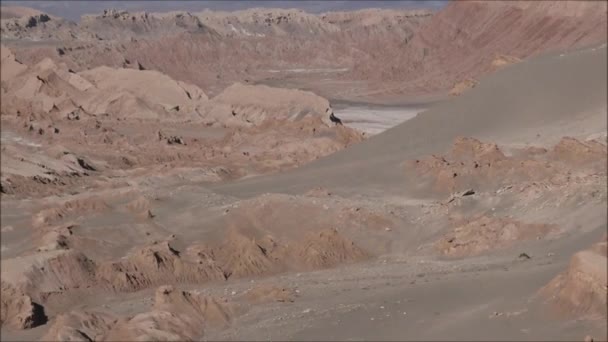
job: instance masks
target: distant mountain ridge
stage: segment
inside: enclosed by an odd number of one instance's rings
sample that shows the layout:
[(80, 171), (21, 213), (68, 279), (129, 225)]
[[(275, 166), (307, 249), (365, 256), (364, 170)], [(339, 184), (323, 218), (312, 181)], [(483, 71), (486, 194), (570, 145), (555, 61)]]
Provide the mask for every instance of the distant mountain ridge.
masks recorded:
[(28, 18), (2, 18), (1, 32), (4, 39), (31, 41), (55, 41), (55, 47), (37, 44), (13, 48), (18, 58), (33, 65), (46, 57), (60, 60), (76, 70), (102, 66), (143, 68), (158, 70), (176, 79), (194, 83), (213, 95), (234, 82), (259, 81), (288, 77), (268, 70), (330, 70), (334, 79), (366, 82), (371, 90), (393, 95), (446, 92), (464, 81), (474, 85), (476, 78), (505, 65), (544, 52), (600, 44), (607, 41), (606, 2), (551, 1), (521, 2), (453, 1), (437, 12), (426, 10), (392, 10), (372, 9), (314, 14), (298, 9), (254, 8), (230, 12), (220, 11), (149, 13), (109, 9), (100, 14), (83, 16), (79, 25), (54, 16), (29, 28), (24, 25)]

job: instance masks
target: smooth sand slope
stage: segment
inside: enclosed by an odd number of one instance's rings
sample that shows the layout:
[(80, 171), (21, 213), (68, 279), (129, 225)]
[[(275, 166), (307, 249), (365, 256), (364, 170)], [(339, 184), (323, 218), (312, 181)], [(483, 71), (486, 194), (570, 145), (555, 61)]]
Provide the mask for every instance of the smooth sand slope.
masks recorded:
[[(470, 136), (514, 143), (539, 142), (549, 131), (567, 128), (571, 125), (587, 125), (600, 132), (606, 130), (607, 77), (606, 45), (564, 54), (550, 54), (508, 67), (483, 79), (479, 86), (462, 96), (435, 106), (417, 117), (348, 149), (318, 160), (296, 170), (277, 175), (249, 179), (235, 183), (215, 186), (214, 191), (245, 197), (252, 196), (264, 192), (277, 192), (298, 193), (319, 185), (340, 192), (360, 191), (362, 187), (381, 192), (403, 194), (408, 192), (408, 182), (399, 165), (403, 160), (425, 154), (434, 153), (447, 149), (457, 136)], [(576, 131), (569, 127), (562, 135), (575, 135)]]

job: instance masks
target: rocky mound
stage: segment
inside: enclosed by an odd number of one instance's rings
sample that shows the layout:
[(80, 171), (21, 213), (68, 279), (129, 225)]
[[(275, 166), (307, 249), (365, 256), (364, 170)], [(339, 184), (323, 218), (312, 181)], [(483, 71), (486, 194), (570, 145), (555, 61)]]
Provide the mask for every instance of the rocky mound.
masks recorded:
[(163, 286), (157, 289), (154, 301), (154, 309), (159, 311), (178, 312), (188, 317), (198, 319), (197, 325), (202, 326), (206, 325), (227, 326), (232, 320), (234, 315), (230, 306), (224, 301), (194, 293), (178, 290), (171, 286)]
[[(76, 74), (64, 65), (57, 65), (51, 59), (46, 59), (18, 74), (14, 72), (6, 80), (5, 90), (7, 101), (2, 112), (11, 112), (16, 109), (9, 107), (11, 100), (31, 101), (34, 113), (22, 113), (22, 115), (35, 114), (49, 114), (56, 119), (74, 119), (84, 113), (90, 116), (111, 116), (115, 118), (125, 118), (127, 114), (131, 118), (147, 118), (162, 119), (179, 118), (184, 121), (198, 116), (195, 112), (197, 106), (207, 100), (206, 95), (197, 87), (181, 82), (177, 82), (162, 74), (152, 71), (140, 71), (128, 69), (115, 69), (103, 67)], [(10, 61), (11, 56), (8, 52), (5, 58)]]
[(547, 235), (550, 232), (555, 231), (556, 227), (545, 224), (530, 224), (506, 218), (497, 218), (485, 216), (481, 216), (457, 227), (450, 233), (449, 233), (435, 244), (436, 249), (445, 256), (455, 257), (474, 256), (488, 251), (511, 246), (515, 244), (519, 241), (532, 239)]
[(420, 176), (433, 191), (448, 193), (462, 192), (468, 189), (495, 190), (503, 186), (527, 182), (547, 181), (556, 185), (574, 181), (576, 177), (572, 172), (576, 170), (580, 177), (596, 174), (605, 174), (606, 152), (606, 145), (596, 141), (580, 141), (566, 136), (550, 151), (540, 148), (529, 148), (511, 156), (506, 156), (496, 144), (485, 143), (473, 138), (457, 138), (450, 152), (442, 156), (432, 156), (405, 162), (405, 169)]
[[(238, 216), (227, 219), (232, 230), (215, 243), (196, 242), (188, 246), (183, 253), (172, 247), (168, 241), (156, 241), (152, 244), (135, 248), (121, 259), (103, 260), (92, 260), (82, 253), (88, 253), (83, 238), (76, 232), (73, 225), (46, 226), (39, 228), (39, 248), (28, 255), (2, 260), (2, 278), (6, 285), (6, 291), (13, 291), (6, 298), (18, 297), (4, 306), (12, 310), (28, 310), (27, 299), (46, 305), (49, 298), (61, 298), (75, 291), (91, 289), (114, 292), (131, 292), (165, 284), (197, 284), (234, 278), (273, 274), (293, 270), (309, 270), (333, 267), (346, 263), (356, 262), (367, 258), (371, 255), (335, 229), (311, 229), (308, 233), (300, 232), (283, 234), (277, 229), (271, 236), (270, 231), (257, 228), (255, 223)], [(22, 323), (21, 328), (31, 328), (31, 323)], [(269, 216), (276, 217), (276, 213)], [(272, 237), (276, 233), (278, 238)]]
[(147, 219), (155, 217), (154, 216), (151, 211), (151, 203), (145, 196), (140, 196), (126, 204), (126, 208), (132, 213), (141, 218)]
[(568, 165), (575, 165), (581, 167), (591, 167), (600, 170), (605, 169), (606, 163), (606, 144), (596, 140), (582, 141), (569, 137), (563, 137), (550, 153), (550, 158)]
[[(156, 71), (125, 69), (116, 69), (105, 67), (100, 67), (79, 73), (79, 75), (93, 84), (102, 93), (95, 97), (94, 103), (101, 101), (102, 106), (110, 105), (105, 98), (114, 96), (108, 96), (108, 92), (115, 93), (127, 93), (146, 104), (149, 108), (160, 107), (168, 113), (174, 111), (187, 115), (195, 111), (197, 106), (206, 101), (207, 97), (202, 90), (195, 86), (179, 81), (175, 81), (169, 77)], [(112, 112), (102, 108), (97, 109), (92, 106), (84, 106), (85, 110), (95, 113), (106, 112)], [(128, 108), (121, 108), (125, 113)], [(132, 111), (130, 115), (136, 115)]]
[[(2, 82), (6, 82), (27, 69), (27, 66), (17, 61), (13, 52), (8, 48), (0, 44), (0, 69), (0, 79)], [(2, 87), (4, 90), (5, 85), (2, 83)]]
[(315, 117), (321, 117), (327, 125), (331, 124), (329, 117), (330, 106), (329, 101), (310, 92), (288, 89), (274, 88), (262, 85), (251, 86), (238, 83), (227, 88), (221, 93), (212, 99), (211, 103), (213, 107), (210, 112), (215, 115), (219, 115), (223, 121), (246, 123), (258, 125), (265, 121), (275, 120), (280, 121), (296, 121), (310, 116)]
[[(380, 209), (342, 202), (337, 198), (326, 197), (292, 196), (277, 194), (266, 194), (257, 197), (239, 202), (235, 207), (230, 209), (225, 218), (225, 224), (233, 227), (264, 232), (274, 236), (283, 235), (293, 240), (302, 242), (312, 236), (307, 236), (305, 232), (310, 232), (313, 236), (321, 230), (336, 228), (343, 234), (361, 231), (366, 233), (383, 230), (387, 227), (392, 227), (398, 223), (393, 218)], [(285, 229), (293, 226), (293, 222), (299, 222), (298, 229)]]
[(339, 264), (366, 259), (369, 255), (367, 252), (356, 246), (354, 242), (341, 236), (336, 229), (328, 229), (315, 234), (309, 234), (308, 238), (296, 246), (292, 246), (295, 250), (294, 254), (297, 256), (294, 259), (299, 263), (303, 264), (305, 268), (313, 269), (333, 267)]
[(93, 196), (94, 197), (86, 197), (79, 199), (70, 200), (66, 201), (60, 205), (43, 209), (32, 217), (32, 225), (35, 227), (39, 227), (51, 224), (59, 222), (57, 221), (68, 219), (70, 215), (78, 215), (99, 213), (109, 209), (108, 204), (101, 198)]
[(2, 193), (10, 194), (21, 193), (26, 193), (37, 188), (60, 186), (71, 184), (81, 181), (92, 173), (86, 157), (78, 156), (69, 153), (56, 158), (49, 155), (32, 153), (32, 144), (35, 148), (37, 143), (29, 142), (30, 146), (22, 144), (12, 144), (3, 142), (3, 147), (1, 153), (2, 158), (7, 163), (3, 163), (0, 169), (2, 175), (0, 179), (2, 187)]
[(342, 126), (331, 127), (326, 124), (321, 117), (308, 116), (296, 121), (269, 119), (256, 126), (249, 128), (238, 128), (224, 137), (219, 144), (221, 152), (230, 154), (243, 155), (243, 163), (250, 167), (252, 164), (258, 166), (257, 172), (264, 173), (275, 170), (285, 169), (300, 165), (345, 148), (363, 140), (364, 136), (360, 133), (350, 128)]
[(66, 289), (86, 287), (91, 285), (93, 276), (95, 271), (93, 262), (81, 253), (67, 250), (56, 250), (58, 251), (43, 252), (10, 259), (2, 260), (2, 272), (4, 281), (9, 282), (36, 298), (39, 294), (61, 291)]
[(270, 302), (294, 302), (297, 295), (296, 291), (294, 289), (286, 288), (279, 287), (271, 285), (259, 285), (247, 291), (243, 296), (246, 300), (253, 303)]
[(496, 69), (516, 63), (521, 62), (521, 59), (513, 56), (507, 55), (497, 55), (495, 59), (491, 62), (492, 67), (496, 68)]
[(162, 286), (157, 289), (152, 310), (137, 314), (131, 317), (120, 317), (102, 312), (74, 311), (58, 316), (42, 340), (47, 341), (65, 340), (116, 341), (154, 340), (189, 341), (196, 340), (202, 336), (205, 328), (211, 326), (223, 327), (231, 322), (233, 314), (230, 304), (192, 292), (181, 291), (169, 286)]
[[(202, 245), (195, 245), (189, 248), (187, 253), (196, 255), (201, 262), (219, 266), (227, 278), (234, 277), (246, 277), (273, 274), (290, 270), (308, 270), (334, 267), (340, 264), (350, 263), (360, 261), (369, 257), (369, 253), (357, 246), (350, 240), (339, 234), (334, 230), (323, 230), (318, 233), (311, 233), (300, 241), (291, 239), (287, 237), (278, 239), (267, 233), (250, 226), (235, 226), (221, 245), (214, 247)], [(250, 231), (248, 233), (238, 231)]]
[(332, 195), (332, 194), (329, 190), (324, 187), (315, 187), (305, 193), (305, 196), (314, 197), (328, 197)]
[(589, 249), (575, 254), (572, 258), (567, 270), (557, 276), (540, 291), (542, 295), (547, 297), (550, 304), (557, 310), (563, 314), (574, 315), (579, 318), (607, 320), (607, 292), (608, 288), (607, 279), (607, 241), (605, 235), (601, 242), (594, 245)]
[(0, 314), (0, 327), (9, 327), (13, 329), (29, 329), (46, 323), (47, 319), (43, 307), (33, 301), (32, 298), (10, 285), (2, 281), (1, 287)]
[(113, 315), (101, 312), (76, 311), (72, 311), (57, 316), (53, 321), (53, 323), (45, 335), (40, 340), (45, 341), (99, 341), (103, 340), (108, 330), (116, 324), (117, 318)]
[[(229, 233), (227, 237), (221, 245), (215, 248), (209, 249), (208, 255), (212, 256), (213, 260), (220, 266), (227, 278), (232, 277), (246, 277), (277, 273), (286, 270), (280, 259), (269, 247), (273, 247), (274, 241), (269, 237), (258, 238), (245, 235), (234, 230)], [(201, 256), (205, 255), (204, 248), (202, 253), (199, 251), (196, 255)]]
[(152, 245), (138, 248), (126, 256), (123, 260), (101, 263), (96, 270), (96, 278), (100, 285), (110, 288), (116, 291), (135, 291), (165, 283), (200, 283), (212, 280), (226, 280), (225, 272), (213, 262), (204, 262), (182, 257), (180, 252), (171, 247), (169, 242), (165, 241)]
[(478, 81), (477, 81), (473, 79), (466, 79), (466, 80), (456, 83), (449, 92), (449, 95), (453, 96), (457, 96), (460, 95), (466, 91), (473, 88), (477, 85)]

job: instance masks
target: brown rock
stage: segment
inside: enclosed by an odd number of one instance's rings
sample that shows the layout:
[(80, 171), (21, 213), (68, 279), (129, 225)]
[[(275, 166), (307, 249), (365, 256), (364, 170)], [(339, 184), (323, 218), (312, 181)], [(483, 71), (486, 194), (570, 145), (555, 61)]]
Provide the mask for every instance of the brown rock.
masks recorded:
[(3, 281), (1, 285), (0, 308), (0, 326), (7, 326), (14, 329), (29, 329), (46, 323), (47, 319), (42, 306), (32, 301), (32, 298)]

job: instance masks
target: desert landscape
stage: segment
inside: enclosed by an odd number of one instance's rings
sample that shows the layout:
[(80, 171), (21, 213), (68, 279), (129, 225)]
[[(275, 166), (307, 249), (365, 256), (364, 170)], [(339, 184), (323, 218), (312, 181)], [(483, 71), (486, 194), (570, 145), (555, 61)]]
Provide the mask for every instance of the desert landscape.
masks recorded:
[(131, 12), (112, 8), (73, 21), (32, 8), (1, 4), (0, 131), (1, 135), (0, 202), (1, 265), (0, 336), (2, 341), (209, 341), (526, 340), (607, 341), (608, 137), (607, 3), (603, 1), (451, 1), (438, 9), (374, 9), (310, 13), (300, 9), (256, 8), (234, 11)]

